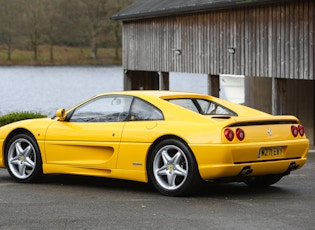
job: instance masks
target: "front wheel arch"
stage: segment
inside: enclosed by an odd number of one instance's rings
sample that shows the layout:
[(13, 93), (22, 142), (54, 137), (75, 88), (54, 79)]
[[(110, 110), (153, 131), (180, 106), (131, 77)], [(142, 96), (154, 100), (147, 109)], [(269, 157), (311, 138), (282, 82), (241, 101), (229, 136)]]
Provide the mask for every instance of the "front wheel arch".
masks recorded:
[(29, 131), (25, 129), (21, 128), (17, 128), (19, 129), (16, 129), (12, 131), (9, 134), (6, 138), (4, 142), (2, 153), (4, 155), (2, 156), (3, 158), (5, 167), (7, 167), (6, 162), (4, 159), (5, 159), (5, 150), (7, 149), (8, 145), (11, 140), (15, 136), (19, 134), (25, 134), (29, 135), (34, 139), (35, 139), (34, 135)]
[[(18, 182), (36, 182), (43, 175), (42, 164), (42, 159), (40, 149), (38, 145), (37, 141), (33, 134), (27, 130), (23, 129), (17, 129), (12, 132), (9, 135), (6, 139), (4, 146), (3, 157), (5, 166), (12, 177)], [(34, 163), (34, 169), (31, 174), (24, 178), (20, 177), (12, 171), (11, 165), (9, 165), (8, 155), (10, 154), (9, 151), (12, 153), (11, 149), (18, 148), (13, 146), (13, 144), (19, 139), (21, 139), (24, 143), (28, 143), (30, 148), (33, 150), (32, 156), (34, 156), (34, 161), (35, 162), (31, 161), (30, 162)], [(23, 159), (25, 159), (25, 156), (23, 156)]]

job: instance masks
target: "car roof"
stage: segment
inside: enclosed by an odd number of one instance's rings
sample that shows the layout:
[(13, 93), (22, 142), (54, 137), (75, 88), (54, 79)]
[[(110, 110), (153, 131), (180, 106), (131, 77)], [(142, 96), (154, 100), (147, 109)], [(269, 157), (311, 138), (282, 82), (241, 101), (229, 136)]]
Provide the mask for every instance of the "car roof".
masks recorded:
[(269, 114), (261, 111), (245, 106), (234, 103), (223, 99), (208, 95), (199, 93), (179, 91), (157, 90), (129, 90), (131, 91), (126, 91), (110, 92), (101, 94), (96, 96), (109, 95), (124, 95), (135, 96), (147, 100), (156, 105), (162, 106), (165, 102), (164, 100), (179, 98), (200, 98), (204, 99), (211, 100), (231, 110), (239, 116), (272, 116)]
[[(152, 96), (160, 98), (170, 97), (174, 96), (179, 97), (207, 97), (208, 95), (201, 94), (197, 93), (180, 91), (176, 91), (160, 90), (131, 90), (129, 91), (111, 92), (110, 94), (130, 95), (137, 96), (143, 95)], [(102, 94), (104, 95), (108, 94), (106, 93)]]

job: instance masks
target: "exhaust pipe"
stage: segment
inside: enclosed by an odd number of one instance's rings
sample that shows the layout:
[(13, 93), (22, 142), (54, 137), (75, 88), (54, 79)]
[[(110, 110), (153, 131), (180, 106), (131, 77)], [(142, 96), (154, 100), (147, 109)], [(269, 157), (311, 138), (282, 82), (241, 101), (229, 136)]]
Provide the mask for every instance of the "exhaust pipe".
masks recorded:
[(243, 176), (251, 174), (253, 171), (250, 166), (247, 166), (245, 167), (240, 171), (239, 176)]
[(290, 164), (288, 168), (288, 171), (292, 171), (298, 169), (299, 167), (299, 165), (294, 162), (290, 163)]
[(295, 170), (299, 168), (299, 165), (294, 162), (290, 163), (290, 164), (288, 168), (284, 174), (285, 175), (291, 174), (290, 173), (290, 172)]

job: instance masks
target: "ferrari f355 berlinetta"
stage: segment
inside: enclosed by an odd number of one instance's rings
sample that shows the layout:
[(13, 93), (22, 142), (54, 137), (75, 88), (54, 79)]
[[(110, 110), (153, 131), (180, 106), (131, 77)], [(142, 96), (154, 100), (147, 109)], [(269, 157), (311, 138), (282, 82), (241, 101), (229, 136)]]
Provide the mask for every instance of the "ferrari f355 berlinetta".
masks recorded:
[(115, 178), (145, 182), (151, 182), (160, 193), (170, 196), (178, 196), (189, 195), (197, 191), (203, 181), (243, 182), (250, 186), (268, 186), (277, 182), (292, 171), (300, 168), (306, 163), (309, 144), (304, 128), (295, 116), (275, 116), (241, 105), (235, 104), (215, 97), (195, 93), (164, 91), (125, 91), (100, 94), (68, 110), (59, 109), (53, 118), (30, 119), (9, 124), (0, 128), (0, 167), (6, 167), (11, 176), (18, 182), (32, 182), (37, 180), (44, 174), (71, 174)]

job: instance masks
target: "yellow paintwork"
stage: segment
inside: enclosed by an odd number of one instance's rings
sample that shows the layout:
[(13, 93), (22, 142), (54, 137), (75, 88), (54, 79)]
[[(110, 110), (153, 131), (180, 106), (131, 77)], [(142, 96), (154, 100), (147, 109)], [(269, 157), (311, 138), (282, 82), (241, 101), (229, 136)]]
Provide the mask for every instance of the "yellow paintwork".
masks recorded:
[[(62, 110), (58, 111), (57, 118), (52, 119), (48, 118), (29, 120), (13, 123), (0, 128), (0, 167), (4, 167), (4, 148), (10, 134), (16, 130), (26, 130), (32, 134), (37, 141), (41, 152), (43, 163), (43, 170), (44, 174), (57, 173), (87, 175), (116, 178), (147, 182), (146, 162), (150, 147), (159, 138), (167, 135), (179, 138), (188, 144), (196, 159), (201, 177), (206, 180), (227, 177), (237, 176), (243, 167), (250, 166), (253, 170), (252, 175), (258, 175), (284, 173), (291, 162), (296, 162), (301, 168), (306, 161), (309, 144), (308, 140), (305, 136), (294, 138), (290, 130), (291, 125), (273, 125), (243, 126), (242, 128), (245, 132), (245, 141), (240, 141), (235, 138), (231, 143), (224, 136), (224, 128), (239, 122), (274, 120), (292, 120), (299, 123), (298, 119), (292, 116), (275, 116), (213, 97), (192, 93), (165, 91), (126, 91), (113, 93), (118, 94), (132, 95), (150, 102), (163, 112), (164, 120), (152, 121), (132, 121), (124, 122), (80, 123), (62, 121)], [(180, 98), (187, 98), (191, 97), (209, 99), (214, 101), (230, 109), (239, 115), (227, 119), (222, 119), (211, 116), (204, 116), (168, 102), (161, 99)], [(282, 158), (265, 162), (258, 158), (259, 149), (263, 147), (281, 147), (283, 154)], [(271, 137), (267, 132), (268, 127), (274, 132)], [(234, 132), (237, 127), (230, 127)], [(75, 107), (65, 113), (71, 112)]]

